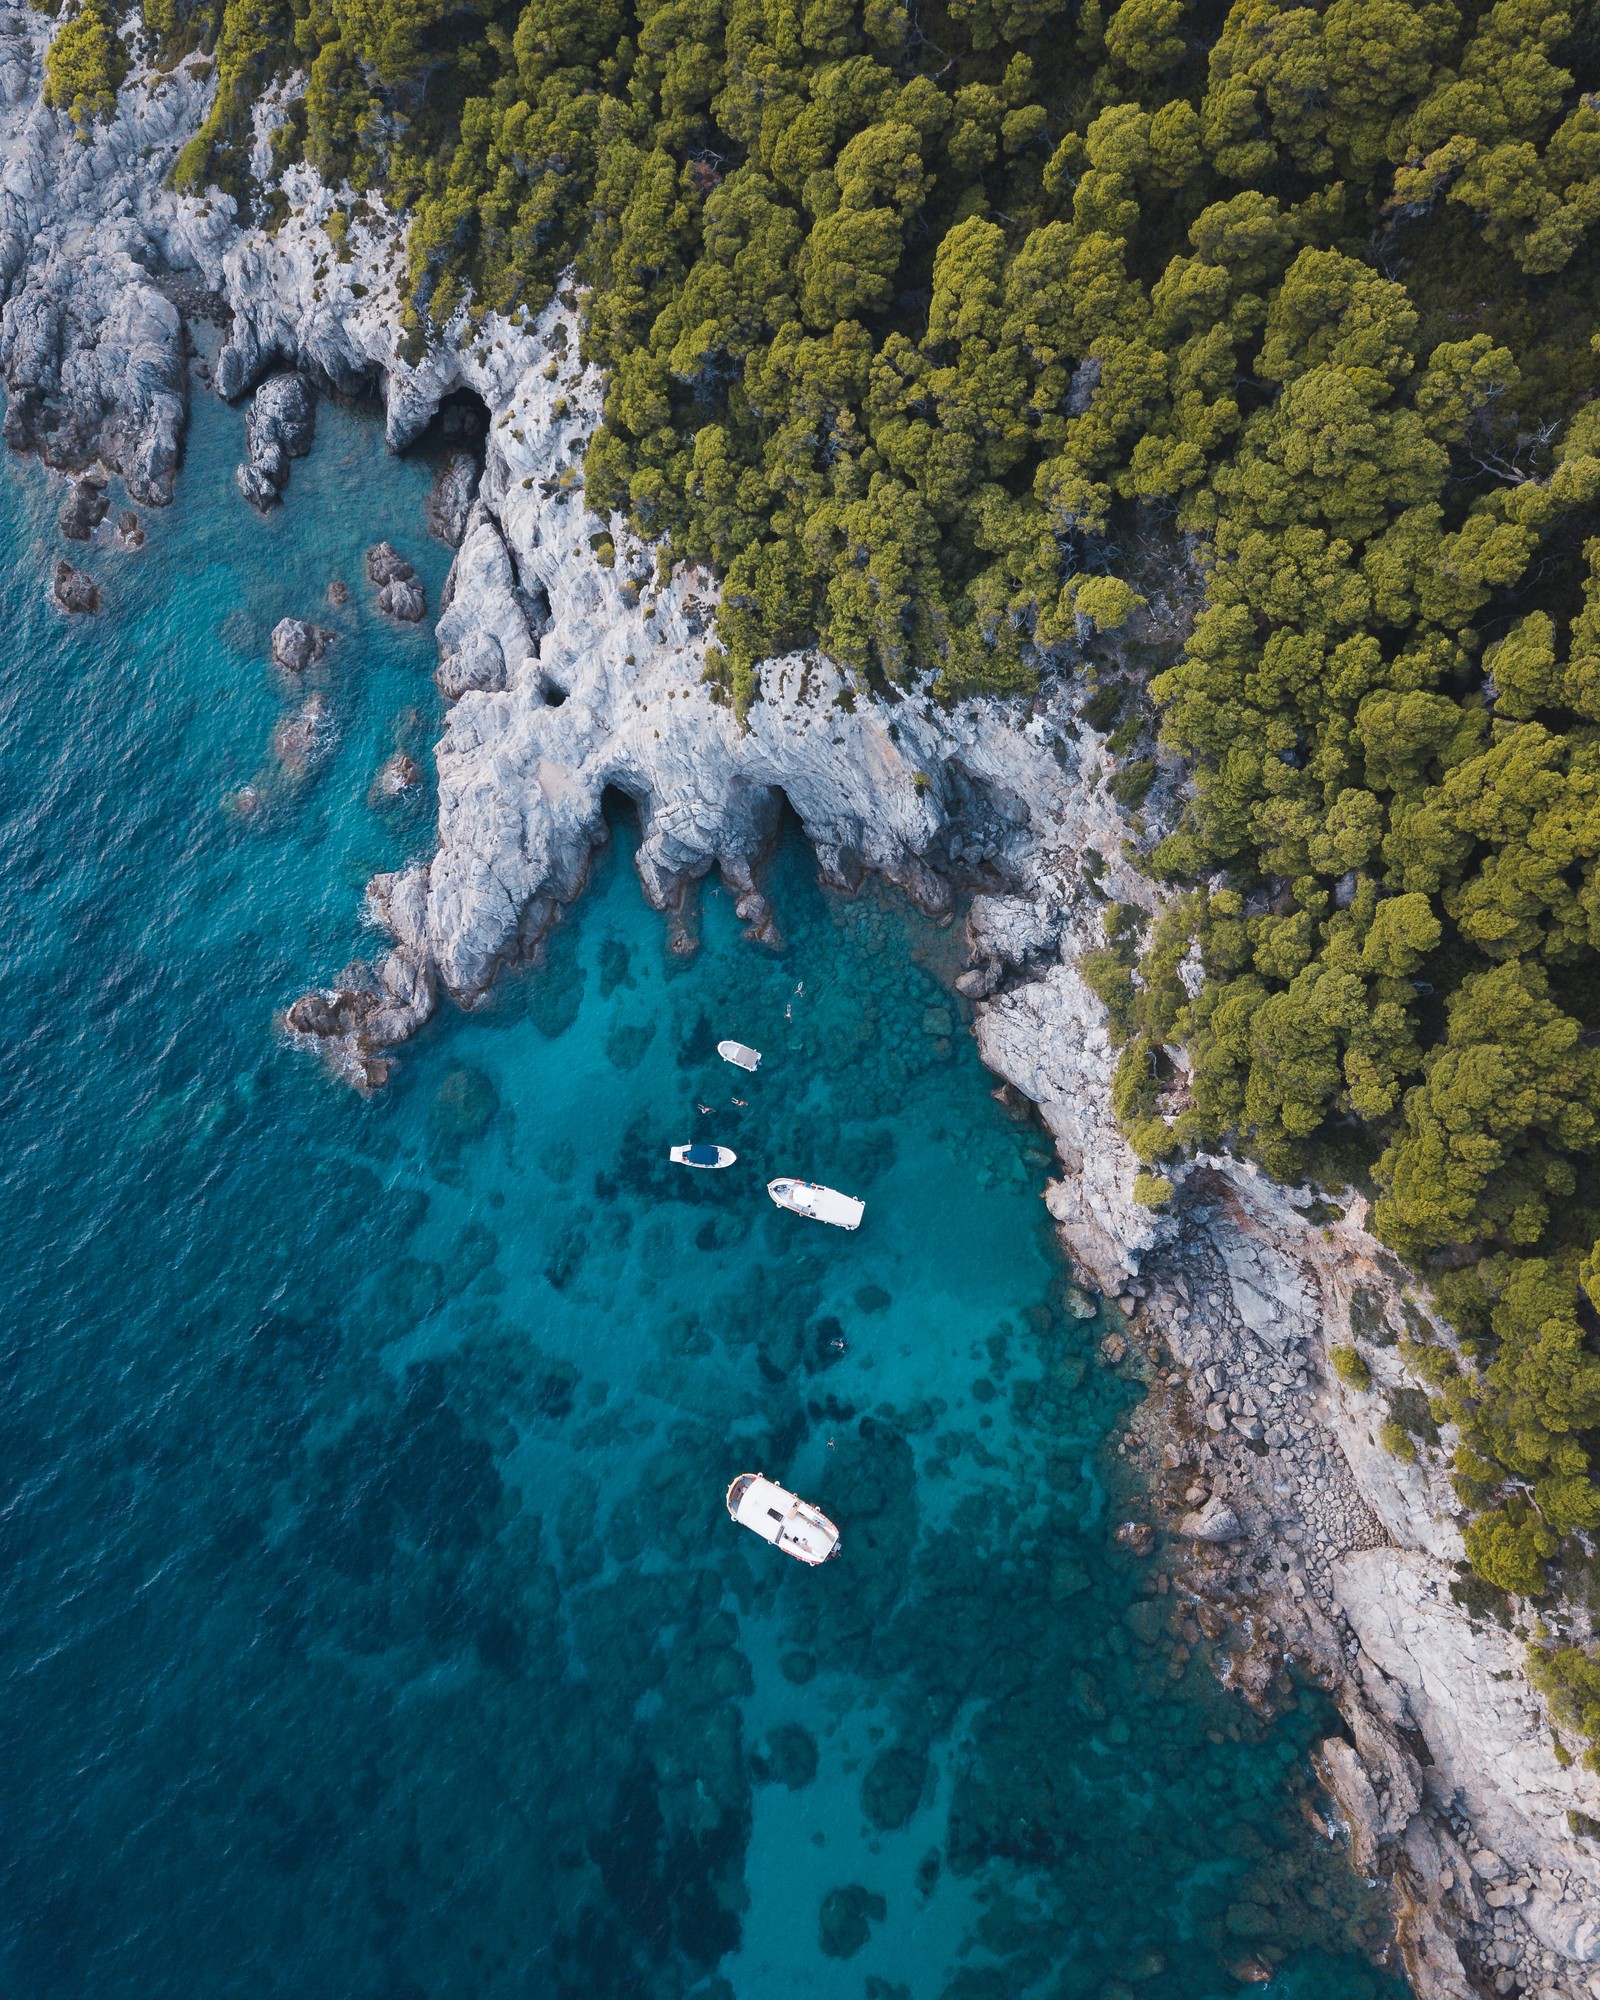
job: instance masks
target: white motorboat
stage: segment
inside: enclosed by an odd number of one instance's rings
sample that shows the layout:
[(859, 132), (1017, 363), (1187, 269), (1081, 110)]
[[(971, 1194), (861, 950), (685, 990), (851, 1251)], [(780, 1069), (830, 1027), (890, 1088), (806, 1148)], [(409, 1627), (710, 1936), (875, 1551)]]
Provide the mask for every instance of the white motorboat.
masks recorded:
[(722, 1040), (717, 1045), (717, 1052), (722, 1059), (749, 1072), (755, 1072), (762, 1059), (761, 1053), (735, 1040)]
[(694, 1143), (674, 1146), (669, 1149), (669, 1157), (673, 1162), (694, 1168), (709, 1170), (726, 1168), (735, 1163), (737, 1156), (732, 1149), (712, 1143)]
[(865, 1202), (814, 1182), (788, 1177), (778, 1177), (769, 1182), (767, 1191), (776, 1204), (792, 1212), (851, 1230), (858, 1228), (864, 1214)]
[(815, 1566), (838, 1556), (841, 1544), (838, 1527), (817, 1508), (759, 1473), (742, 1473), (732, 1481), (727, 1492), (727, 1508), (732, 1519), (806, 1565)]

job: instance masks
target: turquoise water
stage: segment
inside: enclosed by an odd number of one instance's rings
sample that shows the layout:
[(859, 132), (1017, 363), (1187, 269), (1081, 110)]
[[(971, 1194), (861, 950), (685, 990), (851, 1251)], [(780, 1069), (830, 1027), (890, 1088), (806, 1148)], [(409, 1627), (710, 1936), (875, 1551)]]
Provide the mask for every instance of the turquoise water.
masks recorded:
[[(1006, 1118), (940, 979), (953, 942), (885, 897), (825, 900), (795, 840), (773, 867), (783, 953), (743, 944), (726, 897), (708, 892), (699, 955), (677, 961), (633, 880), (625, 820), (543, 968), (508, 980), (482, 1014), (443, 1013), (366, 1103), (281, 1042), (273, 1012), (374, 943), (358, 920), (367, 875), (429, 851), (431, 801), (375, 808), (370, 781), (397, 744), (425, 756), (438, 722), (431, 633), (383, 625), (360, 573), (363, 548), (386, 536), (419, 566), (435, 607), (448, 559), (420, 530), (429, 465), (388, 459), (371, 415), (328, 408), (279, 514), (260, 523), (232, 491), (243, 417), (200, 399), (178, 497), (140, 554), (68, 550), (101, 581), (106, 612), (71, 628), (44, 600), (60, 489), (23, 461), (0, 479), (5, 648), (0, 799), (9, 1032), (0, 1205), (11, 1271), (0, 1404), (0, 1975), (10, 1996), (582, 1997), (586, 2000), (1059, 2000), (1226, 1995), (1273, 1966), (1270, 1994), (1362, 2000), (1398, 1991), (1366, 1962), (1384, 1918), (1316, 1830), (1306, 1750), (1332, 1719), (1313, 1692), (1270, 1728), (1219, 1695), (1145, 1566), (1114, 1548), (1113, 1439), (1135, 1389), (1094, 1360), (1105, 1319), (1078, 1318), (1039, 1197), (1050, 1159), (1037, 1131)], [(820, 1501), (844, 1529), (843, 1559), (809, 1573), (731, 1526), (721, 1504), (728, 1478), (759, 1465)], [(288, 612), (337, 627), (312, 767), (286, 775), (270, 746), (299, 702), (266, 664), (266, 634)], [(860, 1234), (829, 1232), (772, 1209), (761, 1183), (782, 1169), (816, 1173), (868, 1200)], [(668, 1167), (667, 1145), (700, 1136), (734, 1145), (740, 1164), (715, 1178)], [(726, 1033), (768, 1052), (751, 1080), (715, 1060)]]

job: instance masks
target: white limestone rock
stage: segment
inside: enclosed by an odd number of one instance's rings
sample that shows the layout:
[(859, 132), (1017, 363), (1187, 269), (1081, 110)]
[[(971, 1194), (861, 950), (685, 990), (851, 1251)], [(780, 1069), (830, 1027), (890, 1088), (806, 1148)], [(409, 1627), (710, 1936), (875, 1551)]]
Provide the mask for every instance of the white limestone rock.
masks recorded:
[(160, 287), (165, 275), (182, 268), (202, 284), (216, 281), (222, 242), (232, 231), (232, 203), (212, 210), (174, 196), (163, 186), (166, 169), (204, 114), (209, 84), (190, 63), (165, 76), (138, 69), (122, 87), (114, 116), (81, 136), (66, 113), (49, 111), (38, 101), (49, 18), (12, 14), (0, 43), (0, 366), (9, 397), (4, 429), (7, 441), (71, 470), (97, 463), (122, 474), (133, 498), (163, 505), (171, 496), (187, 408), (187, 373), (180, 316)]
[(256, 390), (246, 421), (247, 460), (236, 470), (236, 481), (243, 496), (262, 513), (278, 503), (289, 476), (290, 460), (308, 454), (315, 435), (315, 396), (304, 376), (292, 371), (269, 376)]
[(1568, 1811), (1594, 1815), (1600, 1808), (1600, 1785), (1576, 1764), (1563, 1767), (1554, 1755), (1541, 1702), (1528, 1686), (1523, 1667), (1523, 1644), (1491, 1620), (1473, 1621), (1449, 1595), (1450, 1571), (1420, 1550), (1376, 1549), (1346, 1556), (1335, 1567), (1336, 1594), (1367, 1658), (1402, 1698), (1406, 1715), (1426, 1738), (1441, 1789), (1461, 1797), (1480, 1837), (1497, 1854), (1518, 1869), (1560, 1869), (1578, 1892), (1573, 1902), (1524, 1904), (1521, 1915), (1543, 1942), (1567, 1957), (1600, 1964), (1600, 1859), (1568, 1830)]

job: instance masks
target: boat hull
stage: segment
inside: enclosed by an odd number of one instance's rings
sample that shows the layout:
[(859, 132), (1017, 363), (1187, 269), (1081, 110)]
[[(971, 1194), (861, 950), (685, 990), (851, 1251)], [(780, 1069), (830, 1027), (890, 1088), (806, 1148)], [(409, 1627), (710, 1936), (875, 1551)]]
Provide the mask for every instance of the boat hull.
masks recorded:
[(717, 1043), (717, 1052), (722, 1059), (749, 1072), (755, 1072), (763, 1058), (760, 1052), (734, 1040), (725, 1040)]
[(732, 1166), (738, 1158), (733, 1149), (718, 1145), (690, 1145), (673, 1146), (669, 1150), (669, 1158), (675, 1163), (701, 1170), (719, 1170)]
[(768, 1195), (779, 1206), (799, 1215), (853, 1231), (859, 1227), (864, 1214), (865, 1202), (819, 1184), (788, 1177), (779, 1177), (768, 1183)]
[(758, 1473), (739, 1474), (728, 1487), (726, 1502), (731, 1519), (806, 1566), (818, 1566), (838, 1556), (842, 1540), (837, 1526), (815, 1506)]

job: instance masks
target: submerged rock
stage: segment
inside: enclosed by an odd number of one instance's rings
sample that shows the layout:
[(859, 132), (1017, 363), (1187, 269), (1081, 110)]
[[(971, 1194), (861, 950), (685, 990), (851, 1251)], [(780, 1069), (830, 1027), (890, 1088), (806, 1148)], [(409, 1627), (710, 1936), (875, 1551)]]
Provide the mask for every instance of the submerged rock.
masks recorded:
[(403, 750), (397, 750), (381, 767), (374, 780), (371, 795), (374, 801), (397, 798), (416, 788), (422, 781), (422, 771), (413, 758)]
[(445, 1147), (453, 1149), (477, 1142), (486, 1134), (499, 1112), (499, 1097), (493, 1081), (485, 1072), (470, 1065), (459, 1065), (446, 1072), (439, 1085), (429, 1110), (429, 1121), (434, 1137)]
[(336, 577), (329, 581), (326, 591), (326, 597), (330, 607), (337, 609), (343, 607), (349, 601), (349, 587), (342, 579)]
[(299, 709), (279, 723), (273, 733), (272, 748), (286, 776), (297, 782), (303, 780), (326, 752), (330, 739), (326, 702), (319, 689), (313, 692)]
[(319, 662), (336, 636), (327, 630), (297, 619), (285, 617), (274, 627), (271, 639), (271, 656), (275, 665), (289, 673), (300, 674)]
[(851, 1957), (868, 1942), (871, 1923), (883, 1920), (888, 1911), (885, 1897), (858, 1884), (851, 1884), (832, 1890), (824, 1897), (819, 1914), (819, 1945), (824, 1955), (841, 1959)]
[(143, 548), (146, 542), (146, 534), (139, 522), (137, 514), (131, 511), (124, 511), (119, 517), (115, 538), (115, 546), (119, 551), (132, 552)]
[(894, 1745), (882, 1751), (869, 1767), (862, 1785), (862, 1805), (869, 1822), (881, 1831), (895, 1830), (906, 1825), (917, 1811), (928, 1776), (929, 1762), (924, 1755), (905, 1745)]
[(109, 501), (104, 480), (98, 475), (88, 474), (74, 483), (59, 516), (60, 532), (69, 539), (87, 541), (109, 512)]
[(299, 373), (273, 375), (257, 389), (246, 423), (247, 462), (237, 468), (236, 479), (241, 494), (262, 513), (277, 503), (288, 480), (290, 459), (306, 455), (312, 445), (315, 423), (314, 392)]
[(56, 562), (52, 583), (52, 596), (58, 606), (68, 613), (90, 615), (98, 613), (102, 606), (98, 587), (93, 579), (63, 559)]
[(786, 1723), (775, 1726), (768, 1734), (766, 1753), (753, 1760), (753, 1769), (759, 1778), (781, 1783), (790, 1790), (803, 1789), (815, 1779), (819, 1763), (819, 1752), (815, 1737), (800, 1723)]
[(467, 451), (452, 451), (441, 462), (436, 472), (432, 488), (424, 504), (424, 519), (430, 533), (453, 549), (461, 546), (481, 475), (477, 460)]

